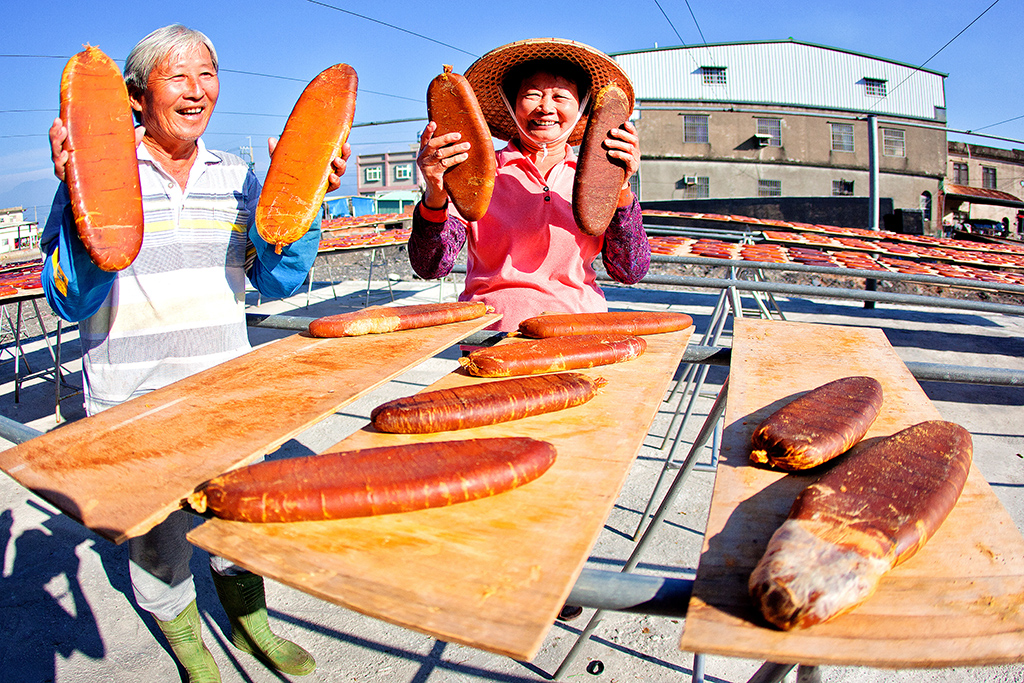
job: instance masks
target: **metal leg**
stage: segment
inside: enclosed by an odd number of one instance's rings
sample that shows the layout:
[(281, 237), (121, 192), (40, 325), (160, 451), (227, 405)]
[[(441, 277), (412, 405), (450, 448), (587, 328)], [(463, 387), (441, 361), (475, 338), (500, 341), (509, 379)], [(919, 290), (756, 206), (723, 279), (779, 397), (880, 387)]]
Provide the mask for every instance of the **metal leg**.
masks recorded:
[[(17, 305), (17, 320), (15, 328), (15, 386), (14, 399), (15, 403), (20, 403), (20, 390), (22, 381), (22, 377), (20, 369), (20, 362), (23, 357), (23, 350), (21, 344), (22, 310), (22, 306), (23, 302), (19, 301)], [(25, 367), (31, 372), (27, 359), (25, 359)]]
[[(653, 532), (664, 520), (669, 508), (674, 502), (683, 485), (693, 469), (698, 454), (712, 434), (717, 423), (724, 413), (728, 382), (727, 377), (712, 407), (680, 470), (676, 475), (654, 517), (621, 570), (623, 572), (630, 572), (636, 567), (643, 552), (653, 537)], [(603, 617), (604, 610), (597, 610), (552, 677), (558, 680), (575, 659)]]
[(797, 683), (821, 683), (821, 676), (819, 668), (817, 666), (805, 665), (799, 665), (797, 668)]
[(61, 370), (60, 352), (61, 346), (62, 320), (58, 318), (56, 333), (54, 367), (55, 401), (55, 420), (57, 425), (62, 421), (61, 406), (61, 389), (63, 381), (63, 376)]
[(328, 274), (330, 279), (333, 298), (337, 300), (336, 282), (337, 280), (334, 274), (333, 269), (330, 262), (329, 254), (325, 254), (324, 259), (328, 269)]
[(374, 266), (375, 257), (376, 253), (376, 249), (371, 249), (370, 252), (369, 273), (368, 274), (364, 305), (368, 307), (371, 288), (371, 283)]
[(797, 666), (793, 664), (781, 664), (765, 662), (758, 670), (748, 681), (748, 683), (779, 683)]
[[(701, 345), (714, 345), (711, 339), (716, 328), (721, 329), (718, 322), (723, 314), (726, 300), (726, 294), (724, 289), (719, 291), (719, 296), (715, 307), (709, 320), (709, 324), (701, 341)], [(669, 402), (673, 399), (678, 388), (684, 378), (682, 377), (677, 382), (673, 390), (667, 400)], [(667, 443), (668, 435), (666, 435), (662, 443), (661, 448)]]
[(705, 655), (701, 653), (694, 653), (692, 672), (692, 679), (693, 683), (704, 683), (705, 679)]
[(311, 289), (313, 284), (316, 262), (316, 257), (313, 263), (310, 268), (308, 276), (307, 290), (306, 295), (306, 302), (305, 307), (308, 308), (310, 303), (310, 299)]
[[(674, 451), (683, 434), (685, 424), (689, 420), (709, 369), (708, 365), (702, 365), (699, 370), (699, 376), (696, 387), (692, 395), (679, 428), (675, 433), (676, 435), (672, 447), (666, 455), (660, 472), (646, 506), (639, 520), (631, 540), (637, 541), (656, 498), (666, 474), (672, 463)], [(674, 415), (678, 416), (678, 409)]]
[[(669, 439), (674, 432), (677, 443), (692, 413), (708, 372), (708, 366), (704, 365), (698, 369), (696, 364), (691, 364), (684, 375), (687, 379), (687, 383), (659, 449), (664, 450)], [(720, 293), (709, 327), (702, 341), (702, 345), (717, 344), (724, 327), (727, 316), (725, 305), (727, 298), (724, 288)], [(660, 472), (648, 501), (632, 537), (634, 541), (638, 538), (644, 523), (654, 503), (657, 493), (672, 462), (671, 454), (675, 446), (666, 456)], [(695, 387), (681, 421), (676, 427), (682, 403), (689, 392), (694, 373), (698, 375)]]

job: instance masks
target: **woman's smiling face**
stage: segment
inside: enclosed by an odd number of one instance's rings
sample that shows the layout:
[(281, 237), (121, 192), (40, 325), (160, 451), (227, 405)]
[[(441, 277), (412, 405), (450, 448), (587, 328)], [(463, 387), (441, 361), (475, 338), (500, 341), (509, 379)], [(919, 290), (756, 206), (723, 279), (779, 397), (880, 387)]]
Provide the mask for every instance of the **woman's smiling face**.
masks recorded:
[(579, 110), (579, 97), (576, 84), (564, 78), (544, 72), (538, 72), (524, 79), (520, 86), (516, 100), (516, 117), (522, 128), (539, 142), (549, 142), (557, 140), (568, 132), (576, 123)]

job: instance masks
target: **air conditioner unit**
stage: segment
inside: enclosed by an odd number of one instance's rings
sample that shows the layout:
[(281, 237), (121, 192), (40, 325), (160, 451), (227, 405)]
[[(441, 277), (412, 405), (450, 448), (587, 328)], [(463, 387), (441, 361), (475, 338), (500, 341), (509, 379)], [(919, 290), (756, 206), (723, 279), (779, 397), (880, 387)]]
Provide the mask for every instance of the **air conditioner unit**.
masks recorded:
[(696, 185), (698, 182), (698, 178), (695, 176), (683, 176), (683, 185)]
[(763, 147), (768, 145), (771, 139), (770, 135), (762, 134), (755, 134), (754, 138), (758, 145), (758, 146)]

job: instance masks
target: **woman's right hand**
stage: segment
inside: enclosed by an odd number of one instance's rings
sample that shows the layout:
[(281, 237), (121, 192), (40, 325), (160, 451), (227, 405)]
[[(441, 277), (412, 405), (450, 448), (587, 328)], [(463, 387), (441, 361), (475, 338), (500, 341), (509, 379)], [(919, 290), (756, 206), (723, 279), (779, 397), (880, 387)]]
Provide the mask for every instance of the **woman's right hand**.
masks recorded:
[(454, 132), (434, 137), (437, 126), (436, 122), (430, 121), (421, 135), (417, 164), (425, 184), (425, 190), (423, 200), (428, 207), (437, 208), (447, 205), (448, 195), (443, 182), (445, 171), (468, 158), (469, 142), (459, 142), (462, 134)]

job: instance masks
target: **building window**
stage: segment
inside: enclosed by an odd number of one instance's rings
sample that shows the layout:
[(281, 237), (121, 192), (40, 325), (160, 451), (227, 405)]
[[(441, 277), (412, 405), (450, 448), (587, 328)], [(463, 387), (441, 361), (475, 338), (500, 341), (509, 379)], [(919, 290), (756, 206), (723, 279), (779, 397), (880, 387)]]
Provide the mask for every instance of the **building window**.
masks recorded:
[(707, 198), (710, 196), (709, 189), (709, 177), (699, 176), (684, 176), (681, 180), (677, 182), (677, 188), (682, 189), (682, 198), (686, 199)]
[(364, 169), (364, 182), (369, 183), (380, 182), (382, 178), (382, 170), (378, 165), (373, 167), (368, 167)]
[(926, 191), (920, 195), (919, 205), (922, 213), (923, 220), (930, 221), (932, 216), (932, 196), (930, 192)]
[(841, 180), (832, 180), (832, 196), (850, 196), (854, 194), (854, 181)]
[(988, 189), (997, 189), (997, 176), (995, 167), (982, 167), (982, 187)]
[(412, 178), (412, 164), (400, 164), (394, 166), (394, 177), (396, 181), (408, 180)]
[(757, 118), (757, 139), (762, 146), (781, 147), (781, 119), (775, 118)]
[(853, 124), (841, 123), (831, 123), (831, 137), (832, 143), (831, 147), (833, 151), (854, 152), (854, 141)]
[(865, 94), (868, 96), (882, 97), (886, 96), (886, 80), (882, 79), (866, 78), (864, 79), (865, 89)]
[(953, 165), (953, 183), (960, 185), (969, 185), (969, 179), (968, 164), (964, 163), (955, 163)]
[(886, 128), (882, 128), (883, 156), (896, 157), (905, 157), (906, 153), (905, 144), (905, 131), (897, 129)]
[(726, 67), (718, 67), (704, 66), (700, 68), (704, 84), (715, 85), (727, 84)]
[(708, 130), (708, 115), (683, 115), (684, 122), (683, 143), (707, 143), (709, 139)]
[(782, 195), (781, 186), (781, 181), (777, 180), (764, 180), (762, 179), (758, 181), (758, 197), (776, 197)]

